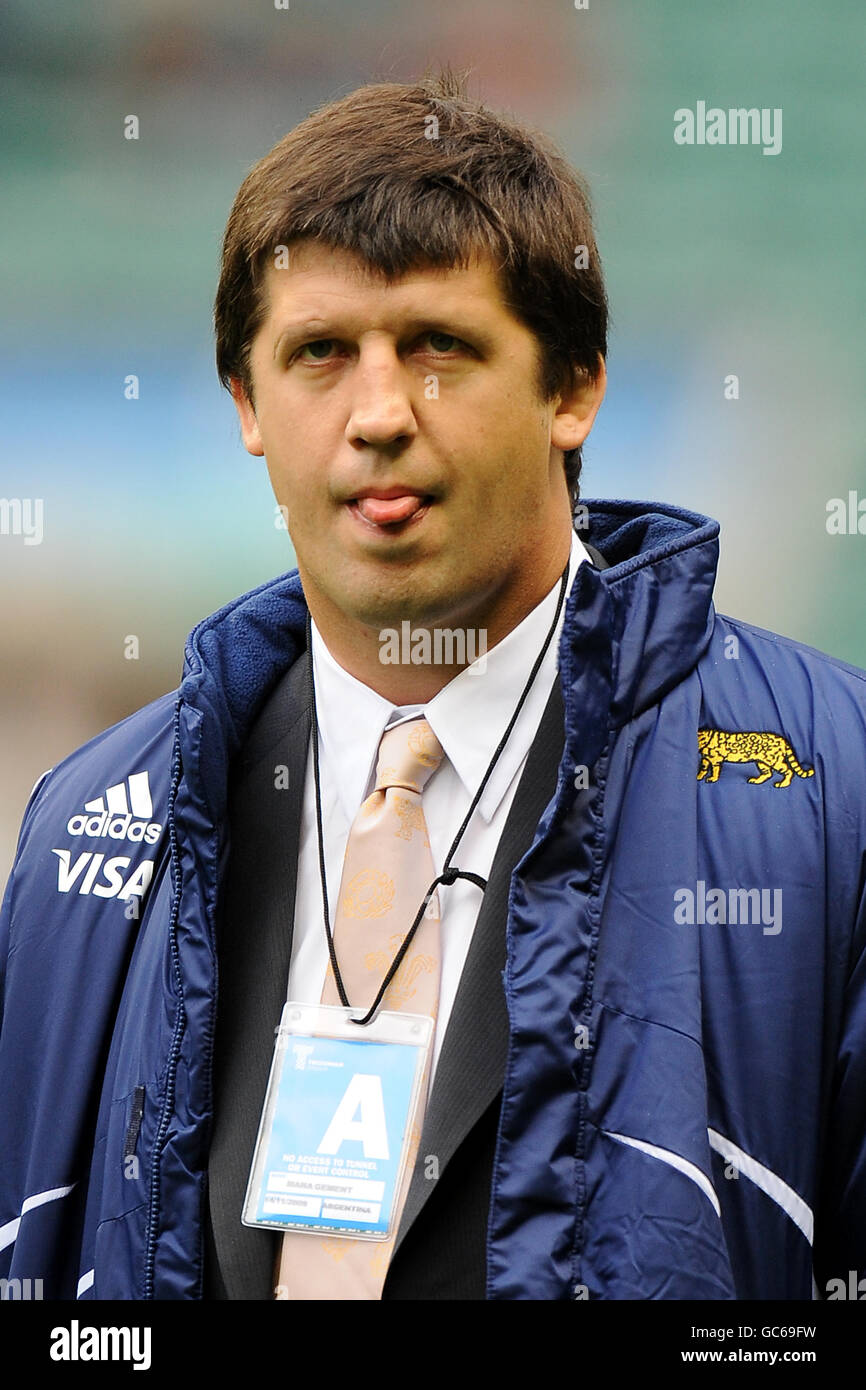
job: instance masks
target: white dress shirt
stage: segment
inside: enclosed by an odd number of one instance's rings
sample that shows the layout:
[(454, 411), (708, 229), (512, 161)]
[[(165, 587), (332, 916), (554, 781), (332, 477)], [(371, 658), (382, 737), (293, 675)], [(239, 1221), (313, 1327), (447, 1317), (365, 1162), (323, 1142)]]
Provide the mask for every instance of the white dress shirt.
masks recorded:
[[(329, 915), (333, 930), (347, 838), (360, 805), (373, 789), (379, 743), (387, 726), (421, 715), (429, 722), (446, 756), (424, 789), (423, 802), (435, 874), (442, 872), (444, 860), (510, 720), (553, 619), (560, 586), (559, 579), (542, 601), (503, 639), (487, 652), (484, 673), (465, 668), (425, 704), (397, 707), (344, 670), (329, 652), (316, 626), (312, 624), (313, 666), (319, 738), (321, 800)], [(451, 863), (486, 879), (558, 670), (558, 647), (566, 603), (528, 697)], [(306, 771), (300, 840), (293, 943), (287, 998), (315, 1004), (319, 1002), (328, 963), (317, 839), (314, 779), (311, 742)], [(483, 897), (481, 888), (460, 878), (452, 885), (439, 885), (442, 946), (440, 996), (431, 1067), (431, 1084)], [(587, 552), (573, 532), (567, 590)]]

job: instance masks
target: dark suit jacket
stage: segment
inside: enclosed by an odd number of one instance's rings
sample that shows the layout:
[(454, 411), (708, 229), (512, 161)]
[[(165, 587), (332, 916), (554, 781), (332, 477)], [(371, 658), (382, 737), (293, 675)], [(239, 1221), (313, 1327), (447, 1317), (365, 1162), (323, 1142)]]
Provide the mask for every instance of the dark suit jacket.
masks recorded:
[[(214, 1062), (214, 1110), (205, 1231), (205, 1298), (270, 1300), (279, 1232), (243, 1227), (240, 1217), (273, 1049), (274, 1033), (285, 1000), (292, 942), (300, 819), (310, 727), (309, 661), (303, 655), (267, 697), (233, 769), (229, 806), (230, 852), (218, 930), (219, 989)], [(434, 1078), (415, 1167), (382, 1299), (485, 1299), (486, 1241), (491, 1179), (508, 1038), (508, 1022), (502, 985), (508, 893), (512, 869), (531, 844), (538, 820), (553, 794), (564, 740), (562, 694), (556, 680), (497, 849)], [(275, 787), (275, 767), (288, 767), (288, 788)], [(439, 1178), (424, 1177), (434, 1166), (425, 1159), (436, 1156)], [(594, 563), (606, 564), (589, 546)]]

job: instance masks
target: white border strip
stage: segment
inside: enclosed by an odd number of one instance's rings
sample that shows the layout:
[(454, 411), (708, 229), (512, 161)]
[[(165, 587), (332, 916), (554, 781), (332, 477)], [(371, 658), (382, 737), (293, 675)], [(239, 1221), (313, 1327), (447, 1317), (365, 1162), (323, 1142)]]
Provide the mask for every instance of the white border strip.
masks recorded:
[(15, 1242), (17, 1238), (21, 1220), (28, 1211), (44, 1204), (63, 1197), (73, 1190), (74, 1183), (68, 1186), (48, 1190), (31, 1196), (25, 1199), (22, 1205), (20, 1215), (7, 1223), (0, 1228), (0, 1250), (4, 1249)]
[(717, 1216), (721, 1220), (721, 1211), (719, 1201), (711, 1181), (701, 1169), (678, 1154), (632, 1137), (608, 1131), (601, 1132), (625, 1144), (636, 1148), (670, 1165), (692, 1180), (701, 1189), (711, 1202)]
[(812, 1211), (799, 1195), (780, 1177), (716, 1131), (710, 1128), (708, 1132), (710, 1145), (727, 1161), (731, 1163), (781, 1208), (801, 1231), (811, 1246), (813, 1241), (814, 1220)]
[(94, 1285), (95, 1271), (92, 1267), (78, 1281), (76, 1297), (78, 1299)]

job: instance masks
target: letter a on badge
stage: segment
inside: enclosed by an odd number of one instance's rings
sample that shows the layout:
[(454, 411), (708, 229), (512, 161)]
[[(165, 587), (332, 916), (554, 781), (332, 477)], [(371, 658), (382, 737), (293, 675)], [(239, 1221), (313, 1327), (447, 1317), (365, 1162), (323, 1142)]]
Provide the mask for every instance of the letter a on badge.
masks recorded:
[(365, 1158), (388, 1160), (389, 1154), (381, 1078), (377, 1075), (355, 1074), (346, 1089), (316, 1151), (323, 1154), (336, 1154), (346, 1139), (362, 1142)]

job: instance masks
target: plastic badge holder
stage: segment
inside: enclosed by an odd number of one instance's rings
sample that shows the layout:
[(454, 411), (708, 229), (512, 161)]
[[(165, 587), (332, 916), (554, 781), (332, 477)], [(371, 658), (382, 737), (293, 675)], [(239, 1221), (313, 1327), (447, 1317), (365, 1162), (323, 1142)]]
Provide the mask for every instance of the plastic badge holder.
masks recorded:
[(357, 1239), (386, 1240), (391, 1233), (392, 1215), (405, 1170), (433, 1033), (433, 1018), (401, 1012), (382, 1012), (368, 1025), (360, 1026), (351, 1020), (364, 1012), (342, 1007), (289, 1001), (283, 1008), (242, 1214), (243, 1225)]

